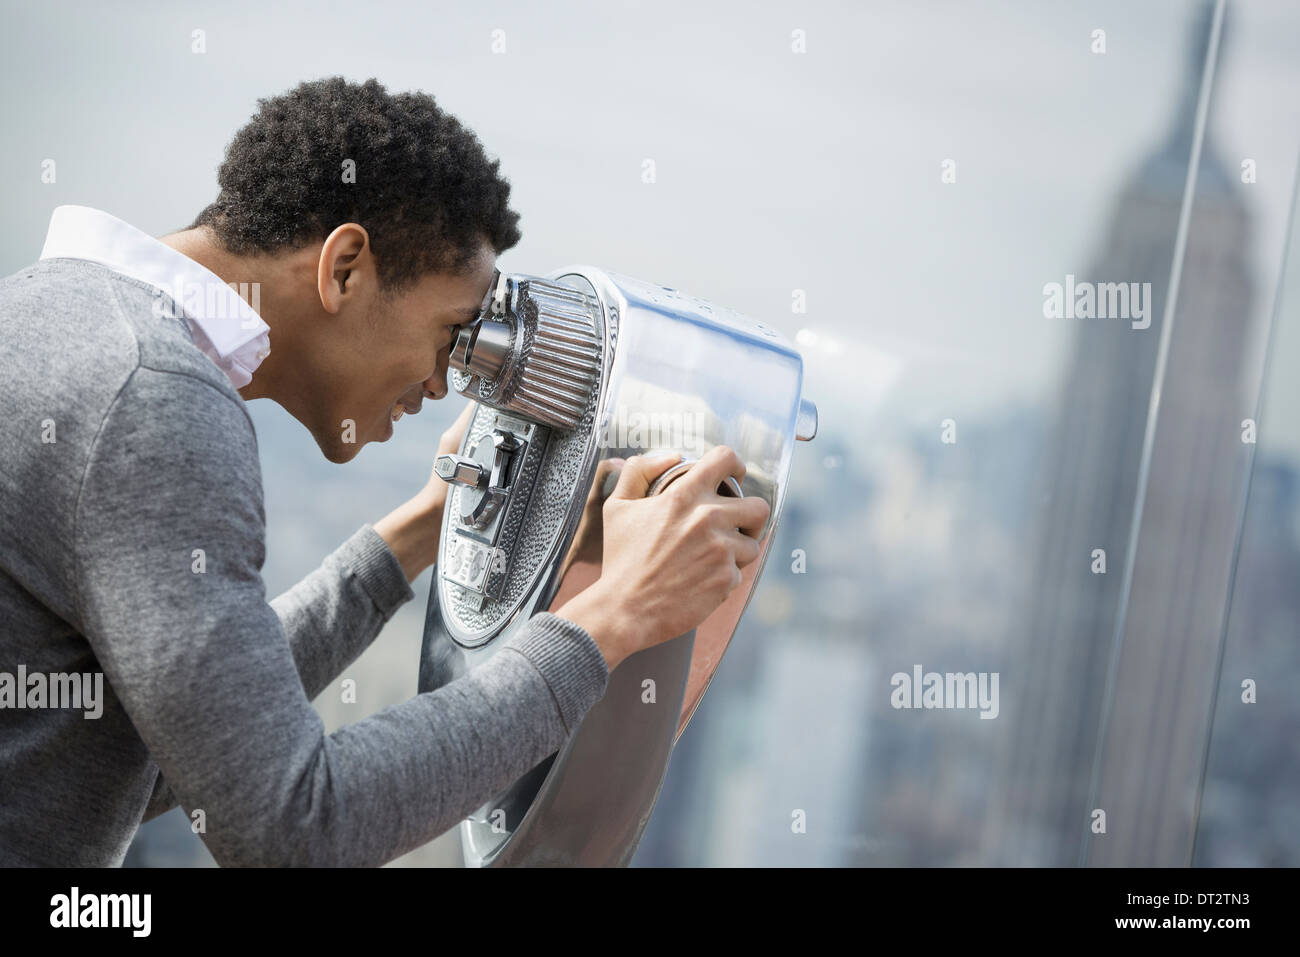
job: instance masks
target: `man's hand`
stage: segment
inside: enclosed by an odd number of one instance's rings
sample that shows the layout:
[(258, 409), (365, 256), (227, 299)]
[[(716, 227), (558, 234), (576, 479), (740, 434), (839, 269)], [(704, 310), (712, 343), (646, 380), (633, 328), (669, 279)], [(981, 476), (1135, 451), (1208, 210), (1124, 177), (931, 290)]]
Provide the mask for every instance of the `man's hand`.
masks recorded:
[(661, 494), (645, 498), (650, 483), (678, 460), (637, 456), (628, 459), (621, 472), (617, 486), (603, 506), (603, 562), (600, 579), (554, 613), (585, 628), (603, 652), (610, 672), (630, 654), (676, 637), (700, 625), (742, 581), (741, 569), (755, 560), (761, 552), (757, 537), (770, 515), (770, 505), (760, 497), (737, 498), (720, 495), (716, 489), (728, 475), (743, 479), (746, 467), (734, 451), (724, 445), (713, 448)]
[[(434, 473), (431, 466), (430, 478), (425, 487), (414, 497), (376, 523), (374, 527), (398, 559), (409, 582), (413, 582), (422, 572), (437, 561), (442, 521), (449, 485)], [(442, 435), (435, 455), (458, 452), (476, 404), (470, 401), (458, 418)]]
[(586, 501), (581, 519), (572, 543), (556, 580), (563, 580), (571, 566), (578, 563), (585, 563), (597, 566), (601, 564), (603, 549), (603, 508), (605, 499), (601, 493), (610, 473), (619, 471), (626, 465), (626, 459), (619, 457), (610, 457), (600, 461)]

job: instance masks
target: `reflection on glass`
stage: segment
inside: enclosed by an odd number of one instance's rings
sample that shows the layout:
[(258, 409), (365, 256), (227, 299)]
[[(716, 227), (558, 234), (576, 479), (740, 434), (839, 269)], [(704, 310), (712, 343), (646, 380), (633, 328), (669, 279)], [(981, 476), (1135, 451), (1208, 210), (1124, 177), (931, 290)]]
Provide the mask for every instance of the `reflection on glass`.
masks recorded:
[(1275, 311), (1267, 381), (1263, 390), (1252, 474), (1227, 621), (1226, 637), (1196, 836), (1194, 863), (1199, 866), (1260, 866), (1295, 867), (1300, 863), (1300, 699), (1293, 690), (1300, 685), (1300, 484), (1300, 424), (1295, 417), (1297, 370), (1300, 365), (1300, 245), (1294, 234), (1300, 197), (1297, 193), (1292, 210), (1288, 258)]
[[(1110, 815), (1106, 831), (1131, 862), (1155, 863), (1164, 834), (1136, 823), (1171, 799), (1168, 791), (1189, 785), (1200, 750), (1190, 711), (1206, 708), (1221, 605), (1234, 541), (1242, 472), (1235, 421), (1248, 373), (1241, 360), (1254, 317), (1244, 258), (1252, 225), (1212, 136), (1202, 141), (1170, 349), (1162, 383), (1154, 379), (1184, 192), (1194, 145), (1197, 103), (1211, 39), (1212, 5), (1205, 5), (1194, 24), (1178, 105), (1168, 135), (1145, 159), (1116, 202), (1102, 253), (1090, 276), (1151, 284), (1142, 319), (1080, 322), (1062, 384), (1046, 467), (1047, 508), (1029, 586), (1026, 627), (1011, 657), (1008, 717), (1013, 729), (1005, 761), (1005, 812), (991, 819), (989, 858), (1002, 864), (1076, 864), (1095, 807)], [(1152, 389), (1161, 390), (1149, 477), (1141, 488), (1139, 472)], [(1174, 704), (1151, 688), (1183, 668), (1190, 670)], [(1122, 678), (1106, 697), (1113, 661), (1118, 658)], [(1139, 545), (1133, 570), (1125, 567), (1134, 531)], [(1092, 792), (1094, 761), (1101, 767), (1103, 794)], [(1137, 496), (1145, 497), (1140, 529), (1133, 529)], [(1140, 739), (1164, 755), (1162, 762), (1136, 744)], [(1124, 575), (1134, 576), (1125, 609)], [(1113, 748), (1106, 731), (1129, 746)], [(1217, 63), (1225, 62), (1222, 39)]]
[[(1168, 64), (1174, 92), (1156, 82), (1127, 88), (1097, 116), (1162, 113), (1144, 137), (1116, 142), (1100, 126), (1059, 147), (1111, 160), (1124, 153), (1131, 172), (1118, 183), (1087, 180), (1093, 206), (1108, 212), (1076, 237), (1075, 252), (1046, 263), (1037, 247), (1062, 229), (1051, 213), (1084, 179), (1025, 175), (1018, 188), (1042, 214), (996, 234), (995, 252), (969, 241), (944, 261), (978, 262), (998, 272), (1006, 297), (974, 298), (946, 320), (953, 337), (973, 327), (988, 333), (956, 358), (940, 347), (899, 359), (901, 401), (866, 399), (880, 389), (850, 362), (823, 366), (843, 378), (830, 385), (810, 365), (810, 388), (852, 395), (849, 418), (819, 434), (818, 456), (797, 460), (772, 562), (704, 702), (678, 746), (636, 864), (885, 865), (1074, 864), (1082, 860), (1095, 769), (1116, 801), (1147, 816), (1177, 809), (1186, 861), (1198, 755), (1207, 735), (1174, 711), (1144, 716), (1140, 702), (1107, 700), (1130, 538), (1138, 557), (1122, 633), (1126, 689), (1137, 677), (1206, 716), (1245, 474), (1237, 426), (1259, 385), (1258, 361), (1249, 348), (1267, 313), (1252, 280), (1276, 270), (1277, 244), (1263, 242), (1253, 213), (1276, 193), (1244, 193), (1222, 128), (1230, 96), (1265, 95), (1273, 80), (1224, 34), (1188, 228), (1186, 252), (1141, 525), (1134, 528), (1134, 505), (1213, 4), (1168, 7), (1159, 22), (1124, 19), (1133, 8), (1113, 9), (1128, 43)], [(891, 706), (891, 678), (921, 665), (925, 671), (1000, 674), (1000, 713), (987, 721), (971, 709), (904, 710)], [(1142, 283), (1142, 311), (1121, 319), (1040, 319), (1038, 290), (1071, 277), (1081, 283)], [(1008, 131), (1003, 153), (980, 156), (982, 168), (1019, 176), (1038, 101), (1018, 102), (1003, 90), (979, 101), (990, 126)], [(943, 223), (892, 219), (874, 274), (904, 273), (904, 252)], [(925, 290), (917, 288), (913, 317), (855, 313), (861, 339), (899, 340), (889, 323), (932, 322)], [(1300, 17), (1245, 5), (1230, 26), (1294, 30)], [(1143, 754), (1171, 745), (1177, 760), (1118, 767), (1118, 737)], [(987, 80), (974, 49), (943, 65), (949, 74)], [(945, 91), (911, 91), (914, 114), (942, 113)], [(1168, 857), (1173, 827), (1149, 841), (1132, 840), (1137, 855)], [(1020, 377), (1019, 399), (986, 404), (981, 388), (1004, 395), (1007, 377)], [(929, 186), (902, 182), (917, 210), (934, 209)], [(1066, 39), (1056, 60), (1088, 80)], [(959, 440), (944, 445), (940, 422), (952, 417)], [(1002, 44), (1018, 42), (1010, 23), (996, 25)], [(1131, 656), (1154, 648), (1161, 656), (1138, 667)], [(799, 338), (846, 338), (843, 327)], [(1238, 840), (1254, 848), (1269, 842), (1254, 833)], [(1042, 339), (1044, 321), (1060, 339)]]

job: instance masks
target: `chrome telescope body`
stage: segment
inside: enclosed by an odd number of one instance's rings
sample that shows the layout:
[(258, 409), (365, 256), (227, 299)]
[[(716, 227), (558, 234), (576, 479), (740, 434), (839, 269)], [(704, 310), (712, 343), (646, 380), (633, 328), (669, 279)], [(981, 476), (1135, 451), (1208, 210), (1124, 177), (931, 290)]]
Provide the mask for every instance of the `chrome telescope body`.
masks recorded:
[[(816, 435), (816, 408), (802, 397), (802, 358), (786, 339), (760, 322), (667, 288), (586, 266), (572, 266), (541, 277), (496, 272), (478, 319), (460, 329), (452, 345), (450, 378), (455, 389), (478, 403), (458, 453), (438, 457), (434, 470), (451, 485), (423, 635), (418, 690), (435, 690), (487, 661), (534, 613), (557, 610), (601, 576), (601, 507), (617, 481), (616, 458), (663, 451), (678, 451), (684, 460), (654, 482), (647, 494), (659, 494), (711, 448), (727, 444), (746, 465), (745, 479), (723, 483), (722, 494), (764, 497), (772, 510), (759, 536), (760, 552), (728, 599), (695, 630), (626, 658), (610, 676), (607, 691), (558, 751), (462, 822), (459, 835), (466, 866), (622, 866), (630, 862), (658, 797), (671, 751), (705, 693), (757, 584), (774, 539), (796, 442)], [(644, 680), (654, 679), (656, 704), (642, 702)]]

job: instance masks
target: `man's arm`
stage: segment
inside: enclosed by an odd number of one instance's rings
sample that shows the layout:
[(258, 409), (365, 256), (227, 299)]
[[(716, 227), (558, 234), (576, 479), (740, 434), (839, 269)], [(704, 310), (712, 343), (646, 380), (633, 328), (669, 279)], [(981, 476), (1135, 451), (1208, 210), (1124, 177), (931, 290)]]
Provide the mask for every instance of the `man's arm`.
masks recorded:
[[(309, 700), (314, 699), (367, 649), (397, 608), (414, 596), (403, 569), (384, 539), (371, 525), (364, 526), (324, 560), (320, 567), (271, 602), (286, 636), (301, 683)], [(148, 821), (178, 805), (161, 772), (141, 820)]]
[[(184, 809), (205, 811), (205, 842), (219, 864), (381, 864), (439, 835), (557, 749), (606, 687), (608, 672), (601, 650), (581, 627), (551, 615), (540, 615), (486, 663), (462, 678), (327, 735), (307, 696), (276, 612), (266, 601), (260, 573), (264, 556), (262, 499), (254, 439), (243, 409), (225, 394), (196, 379), (140, 368), (105, 418), (88, 464), (79, 506), (76, 539), (81, 618), (107, 679)], [(194, 573), (193, 549), (205, 549), (206, 571)]]
[[(447, 490), (447, 484), (434, 473), (421, 491), (372, 526), (365, 526), (326, 559), (320, 568), (270, 603), (281, 621), (308, 698), (313, 700), (367, 648), (397, 607), (414, 597), (408, 585), (436, 560)], [(436, 454), (458, 451), (475, 406), (468, 402), (454, 423), (441, 435)], [(178, 805), (160, 772), (141, 821), (148, 821)]]

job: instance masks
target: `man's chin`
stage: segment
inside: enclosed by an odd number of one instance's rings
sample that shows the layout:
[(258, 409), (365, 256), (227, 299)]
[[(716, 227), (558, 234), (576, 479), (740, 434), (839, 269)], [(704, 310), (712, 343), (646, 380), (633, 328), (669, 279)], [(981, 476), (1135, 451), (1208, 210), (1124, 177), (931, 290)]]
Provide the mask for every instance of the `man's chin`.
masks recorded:
[(344, 464), (355, 458), (359, 453), (362, 447), (372, 440), (366, 439), (349, 443), (336, 436), (332, 436), (330, 441), (321, 441), (318, 436), (317, 440), (318, 446), (326, 459), (334, 464)]
[(344, 464), (356, 457), (360, 450), (362, 444), (355, 444), (353, 445), (338, 445), (331, 447), (322, 446), (322, 451), (326, 459), (334, 464)]
[(386, 442), (394, 435), (394, 423), (391, 417), (385, 417), (382, 423), (377, 425), (367, 434), (361, 434), (360, 429), (352, 423), (346, 432), (323, 435), (313, 432), (313, 436), (326, 459), (332, 463), (339, 464), (349, 462), (358, 455), (363, 446), (371, 442)]

